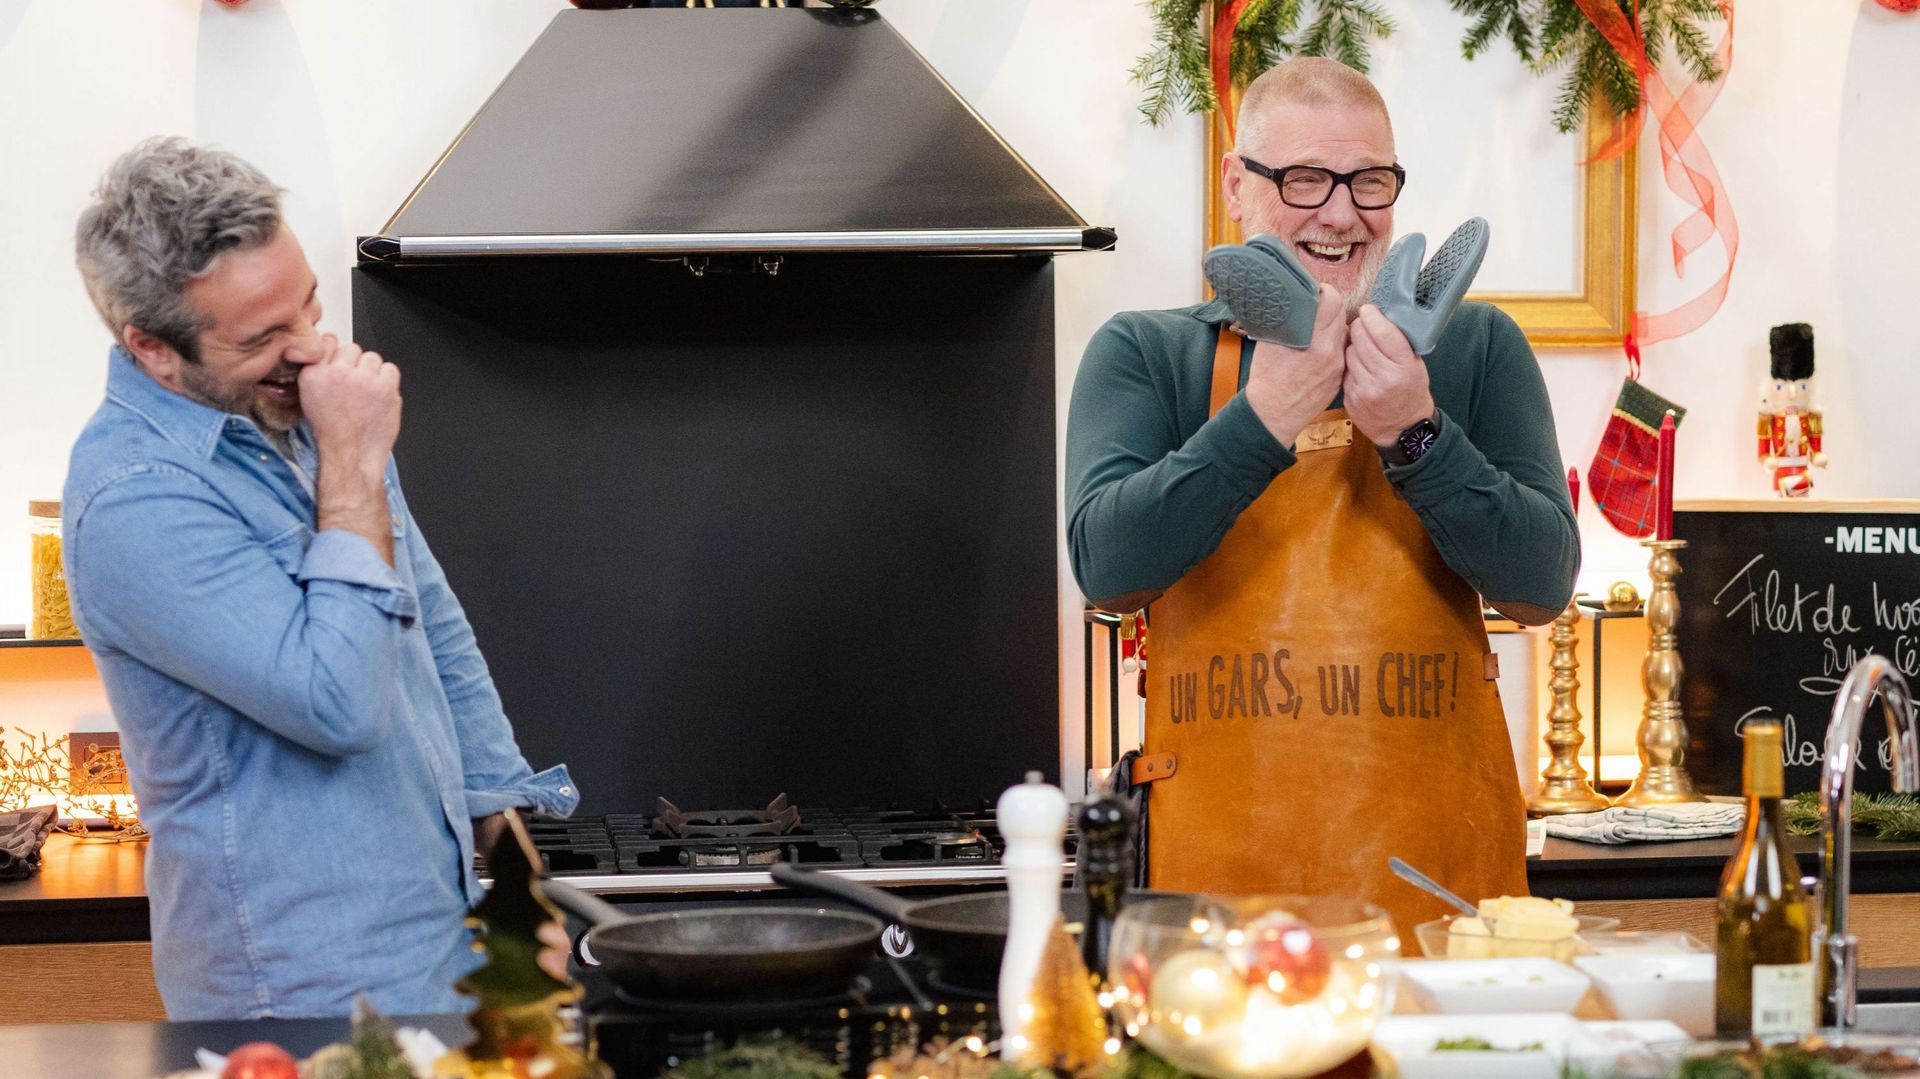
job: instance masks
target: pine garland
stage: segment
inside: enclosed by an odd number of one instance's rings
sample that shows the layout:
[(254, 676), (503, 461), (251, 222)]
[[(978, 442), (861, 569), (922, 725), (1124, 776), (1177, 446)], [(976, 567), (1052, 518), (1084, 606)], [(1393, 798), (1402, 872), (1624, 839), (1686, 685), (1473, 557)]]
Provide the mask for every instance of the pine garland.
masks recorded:
[[(1854, 796), (1852, 804), (1853, 831), (1872, 834), (1874, 839), (1896, 841), (1920, 839), (1920, 798), (1908, 794), (1890, 793), (1861, 793)], [(1782, 805), (1787, 829), (1793, 835), (1811, 835), (1820, 832), (1821, 822), (1817, 792), (1805, 792), (1789, 799)]]
[[(1577, 129), (1584, 120), (1597, 88), (1615, 115), (1633, 115), (1641, 106), (1641, 89), (1633, 60), (1614, 49), (1574, 0), (1448, 0), (1452, 8), (1473, 20), (1460, 43), (1464, 57), (1471, 61), (1504, 36), (1535, 75), (1564, 69), (1552, 116), (1556, 129), (1564, 133)], [(1670, 54), (1699, 82), (1716, 82), (1723, 74), (1701, 22), (1721, 19), (1720, 0), (1636, 0), (1647, 63), (1657, 66)], [(1614, 0), (1629, 19), (1633, 16), (1634, 0)]]
[[(1295, 55), (1330, 56), (1364, 72), (1370, 63), (1369, 42), (1389, 36), (1396, 27), (1379, 0), (1251, 0), (1240, 13), (1231, 40), (1228, 70), (1233, 85), (1242, 86), (1274, 64)], [(1203, 114), (1221, 107), (1209, 67), (1211, 27), (1205, 20), (1206, 0), (1147, 0), (1155, 30), (1152, 50), (1138, 59), (1131, 76), (1147, 90), (1139, 109), (1149, 124), (1159, 125), (1176, 110)]]
[[(1582, 124), (1597, 90), (1615, 115), (1631, 115), (1641, 107), (1642, 95), (1634, 61), (1618, 53), (1573, 0), (1448, 0), (1451, 7), (1472, 20), (1460, 43), (1464, 58), (1473, 60), (1504, 37), (1535, 75), (1565, 69), (1551, 115), (1557, 131), (1572, 132)], [(1329, 56), (1365, 73), (1369, 68), (1371, 42), (1388, 38), (1397, 28), (1381, 0), (1249, 0), (1238, 19), (1231, 40), (1228, 70), (1233, 85), (1242, 86), (1272, 65), (1295, 55)], [(1136, 62), (1131, 77), (1146, 89), (1140, 110), (1148, 123), (1158, 126), (1177, 110), (1203, 114), (1221, 107), (1209, 67), (1211, 27), (1206, 23), (1207, 0), (1146, 0), (1154, 26), (1153, 48)], [(1702, 22), (1721, 18), (1720, 0), (1637, 0), (1647, 63), (1657, 65), (1671, 55), (1698, 81), (1715, 82), (1723, 75)], [(1614, 0), (1630, 18), (1636, 0)]]

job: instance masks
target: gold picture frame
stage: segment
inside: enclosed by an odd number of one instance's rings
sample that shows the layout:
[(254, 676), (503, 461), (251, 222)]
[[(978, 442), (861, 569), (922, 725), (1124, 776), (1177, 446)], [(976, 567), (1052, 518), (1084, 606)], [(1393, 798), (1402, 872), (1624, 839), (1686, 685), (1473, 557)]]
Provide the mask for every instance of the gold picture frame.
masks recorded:
[[(1582, 196), (1583, 212), (1581, 263), (1575, 275), (1580, 284), (1576, 291), (1556, 293), (1507, 292), (1470, 294), (1469, 298), (1495, 304), (1516, 321), (1534, 346), (1617, 346), (1623, 341), (1634, 311), (1637, 240), (1637, 148), (1604, 161), (1591, 161), (1583, 166)], [(1230, 144), (1223, 111), (1209, 114), (1206, 144), (1205, 247), (1243, 240), (1238, 224), (1225, 215), (1220, 188), (1220, 162)], [(1591, 110), (1583, 132), (1588, 159), (1613, 136), (1618, 121), (1603, 104)], [(1229, 107), (1238, 110), (1237, 90)]]

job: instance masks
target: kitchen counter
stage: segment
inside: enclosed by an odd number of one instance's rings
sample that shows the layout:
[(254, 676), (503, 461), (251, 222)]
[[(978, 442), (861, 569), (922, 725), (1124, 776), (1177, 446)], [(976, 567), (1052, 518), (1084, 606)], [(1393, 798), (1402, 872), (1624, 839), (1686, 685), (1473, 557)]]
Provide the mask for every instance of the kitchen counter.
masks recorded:
[[(177, 1023), (153, 1022), (82, 1023), (0, 1026), (0, 1058), (10, 1079), (62, 1079), (83, 1075), (90, 1079), (149, 1079), (196, 1067), (194, 1051), (200, 1047), (222, 1054), (251, 1041), (273, 1041), (300, 1058), (347, 1037), (350, 1024), (344, 1019), (332, 1020), (273, 1020)], [(472, 1037), (463, 1017), (442, 1015), (396, 1018), (396, 1026), (425, 1027), (450, 1046), (465, 1045)]]
[[(57, 834), (47, 841), (41, 873), (23, 882), (0, 883), (0, 945), (148, 940), (147, 903), (143, 875), (146, 844), (84, 841)], [(1527, 861), (1531, 892), (1580, 902), (1709, 899), (1715, 894), (1721, 870), (1733, 847), (1733, 837), (1703, 840), (1604, 846), (1548, 838), (1543, 856)], [(1886, 842), (1856, 836), (1853, 845), (1853, 890), (1855, 895), (1920, 893), (1920, 842)], [(1796, 837), (1791, 841), (1806, 874), (1817, 873), (1817, 837)], [(735, 886), (743, 890), (773, 887), (765, 873), (749, 873), (750, 883)], [(589, 886), (589, 891), (616, 891)]]
[[(1528, 877), (1532, 894), (1582, 901), (1705, 898), (1714, 896), (1737, 837), (1732, 836), (1709, 839), (1607, 846), (1548, 837), (1541, 857), (1528, 860)], [(1856, 835), (1852, 843), (1852, 894), (1920, 893), (1920, 842), (1877, 840)], [(1818, 875), (1818, 835), (1788, 839), (1805, 875)]]
[(43, 845), (41, 872), (23, 881), (0, 883), (0, 945), (87, 942), (142, 941), (149, 939), (148, 902), (144, 882), (145, 842), (118, 842), (80, 839), (56, 832)]
[[(270, 1040), (302, 1059), (327, 1044), (346, 1039), (349, 1027), (345, 1019), (327, 1020), (270, 1020), (178, 1023), (153, 1022), (88, 1023), (0, 1026), (0, 1060), (5, 1060), (8, 1079), (64, 1079), (81, 1074), (93, 1079), (150, 1079), (195, 1067), (194, 1050), (203, 1048), (221, 1055), (247, 1042)], [(463, 1017), (450, 1015), (395, 1017), (395, 1026), (429, 1029), (451, 1048), (468, 1043), (472, 1036)], [(1863, 974), (1862, 1003), (1889, 999), (1870, 990), (1874, 971)], [(621, 1079), (634, 1079), (631, 1071), (620, 1071)], [(1863, 1027), (1872, 1018), (1863, 1013)]]
[[(48, 839), (41, 873), (25, 881), (0, 884), (0, 967), (10, 975), (0, 981), (0, 1024), (41, 1022), (52, 1019), (143, 1020), (163, 1015), (152, 978), (144, 868), (146, 844), (88, 841), (58, 834)], [(1728, 838), (1671, 843), (1604, 846), (1549, 839), (1542, 857), (1528, 860), (1529, 885), (1534, 894), (1571, 899), (1586, 913), (1617, 917), (1630, 929), (1682, 930), (1705, 942), (1712, 939), (1716, 884), (1735, 840)], [(1852, 927), (1862, 940), (1862, 955), (1863, 973), (1863, 999), (1920, 999), (1920, 843), (1879, 841), (1857, 837), (1854, 841)], [(1816, 872), (1815, 836), (1792, 840), (1806, 874)], [(758, 872), (740, 874), (739, 890), (773, 889), (770, 879)]]

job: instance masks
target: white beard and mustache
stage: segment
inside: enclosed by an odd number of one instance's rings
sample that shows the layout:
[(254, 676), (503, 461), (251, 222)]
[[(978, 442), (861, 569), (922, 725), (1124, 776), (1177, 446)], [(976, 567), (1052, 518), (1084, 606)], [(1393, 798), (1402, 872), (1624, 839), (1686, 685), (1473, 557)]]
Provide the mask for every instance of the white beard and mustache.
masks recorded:
[[(1356, 317), (1360, 308), (1370, 301), (1371, 291), (1390, 248), (1392, 236), (1378, 237), (1362, 226), (1343, 232), (1304, 232), (1291, 238), (1293, 244), (1307, 243), (1334, 247), (1355, 243), (1364, 244), (1356, 285), (1345, 297), (1345, 314), (1348, 321)], [(1321, 280), (1312, 259), (1301, 259), (1303, 266), (1317, 280)]]

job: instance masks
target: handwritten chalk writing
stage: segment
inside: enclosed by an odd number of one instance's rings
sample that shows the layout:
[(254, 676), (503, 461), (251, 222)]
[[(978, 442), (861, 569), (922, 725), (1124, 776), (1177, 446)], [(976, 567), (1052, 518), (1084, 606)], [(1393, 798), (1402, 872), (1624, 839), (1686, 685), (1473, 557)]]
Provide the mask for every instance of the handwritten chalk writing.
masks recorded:
[[(1457, 706), (1458, 653), (1415, 653), (1393, 652), (1381, 655), (1376, 670), (1377, 707), (1382, 714), (1389, 717), (1434, 718), (1444, 711), (1453, 711)], [(1450, 656), (1452, 676), (1447, 674)]]
[(1320, 706), (1324, 715), (1360, 715), (1360, 687), (1361, 667), (1356, 664), (1338, 664), (1334, 665), (1322, 665), (1317, 668)]
[(1813, 632), (1835, 634), (1858, 632), (1850, 606), (1838, 602), (1836, 585), (1828, 584), (1822, 589), (1804, 589), (1797, 583), (1786, 585), (1778, 570), (1768, 570), (1756, 586), (1753, 569), (1765, 556), (1757, 555), (1727, 580), (1712, 599), (1717, 608), (1733, 589), (1733, 602), (1724, 616), (1730, 619), (1743, 610), (1748, 611), (1749, 632), (1756, 634), (1762, 631), (1787, 634), (1805, 632), (1810, 628)]
[(1920, 672), (1920, 642), (1908, 634), (1901, 634), (1896, 638), (1891, 657), (1896, 667), (1910, 679)]
[[(1864, 656), (1852, 643), (1842, 647), (1831, 637), (1823, 638), (1821, 646), (1823, 675), (1842, 674), (1852, 668)], [(1873, 654), (1870, 648), (1866, 654)]]
[[(1781, 756), (1784, 767), (1822, 767), (1826, 756), (1823, 745), (1813, 740), (1800, 738), (1797, 719), (1791, 712), (1777, 719), (1782, 728)], [(1734, 733), (1744, 740), (1746, 726), (1751, 721), (1775, 719), (1769, 706), (1759, 706), (1741, 715), (1734, 725)], [(1891, 771), (1892, 745), (1890, 737), (1881, 737), (1875, 745), (1872, 755), (1882, 770)], [(1855, 772), (1863, 770), (1869, 758), (1864, 754), (1852, 761)]]
[(1872, 591), (1872, 606), (1876, 626), (1887, 629), (1904, 630), (1920, 628), (1920, 597), (1899, 601), (1881, 598), (1878, 581), (1871, 583)]

